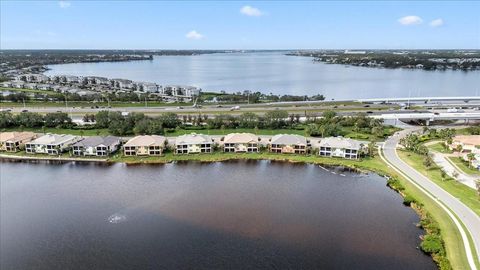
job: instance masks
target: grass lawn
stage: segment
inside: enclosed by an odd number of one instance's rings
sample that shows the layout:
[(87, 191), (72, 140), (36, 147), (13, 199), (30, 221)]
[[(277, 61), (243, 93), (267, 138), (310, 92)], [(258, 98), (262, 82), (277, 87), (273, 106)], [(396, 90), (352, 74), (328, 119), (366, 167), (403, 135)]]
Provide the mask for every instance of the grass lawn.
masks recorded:
[(409, 152), (399, 150), (398, 153), (401, 158), (408, 164), (431, 180), (448, 192), (457, 198), (474, 211), (478, 215), (480, 215), (480, 198), (475, 190), (460, 183), (450, 178), (442, 179), (441, 172), (440, 168), (433, 166), (429, 169), (425, 168), (423, 164), (423, 157), (417, 154)]
[(441, 153), (447, 154), (453, 152), (450, 149), (446, 148), (443, 146), (443, 142), (439, 142), (427, 146), (428, 149), (431, 150)]
[(448, 157), (447, 159), (452, 163), (457, 166), (460, 170), (466, 174), (476, 176), (478, 176), (480, 180), (480, 171), (474, 168), (468, 166), (466, 162), (460, 157)]

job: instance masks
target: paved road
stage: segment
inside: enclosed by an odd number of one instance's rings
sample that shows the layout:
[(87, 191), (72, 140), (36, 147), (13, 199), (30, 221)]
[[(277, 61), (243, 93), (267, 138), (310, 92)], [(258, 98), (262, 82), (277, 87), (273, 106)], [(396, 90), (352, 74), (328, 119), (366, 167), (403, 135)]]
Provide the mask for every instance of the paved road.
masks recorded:
[(395, 134), (386, 141), (383, 147), (384, 151), (384, 156), (387, 161), (401, 171), (404, 175), (408, 176), (408, 179), (421, 189), (427, 192), (442, 205), (449, 208), (444, 208), (456, 224), (464, 240), (465, 247), (471, 268), (476, 269), (473, 260), (473, 256), (471, 252), (468, 241), (465, 241), (465, 232), (454, 219), (456, 219), (451, 212), (453, 212), (463, 223), (472, 237), (476, 250), (477, 254), (480, 254), (480, 217), (476, 214), (459, 200), (451, 195), (443, 189), (401, 160), (397, 154), (396, 147), (400, 139), (414, 130), (412, 129), (407, 129)]

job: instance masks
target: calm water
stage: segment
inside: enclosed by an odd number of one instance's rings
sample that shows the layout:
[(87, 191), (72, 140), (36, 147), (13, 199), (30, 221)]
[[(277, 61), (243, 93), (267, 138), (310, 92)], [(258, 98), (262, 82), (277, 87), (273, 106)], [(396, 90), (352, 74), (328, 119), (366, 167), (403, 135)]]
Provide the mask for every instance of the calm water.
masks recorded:
[(109, 166), (69, 164), (58, 165), (48, 164), (0, 163), (1, 194), (0, 269), (256, 269), (262, 268), (281, 269), (435, 269), (433, 261), (416, 248), (422, 231), (414, 226), (419, 220), (412, 209), (403, 206), (401, 197), (385, 186), (385, 179), (375, 175), (363, 175), (347, 172), (333, 174), (313, 165), (298, 165), (265, 161), (253, 162), (242, 161), (208, 164), (193, 163), (152, 166), (127, 166), (120, 164)]
[(160, 56), (151, 61), (119, 62), (111, 63), (88, 63), (57, 65), (51, 66), (47, 74), (52, 75), (60, 74), (102, 76), (112, 78), (126, 78), (138, 81), (149, 81), (161, 84), (183, 84), (200, 86), (204, 91), (213, 90), (217, 91), (224, 90), (230, 92), (247, 90), (258, 91), (265, 93), (306, 95), (323, 94), (329, 99), (333, 98), (339, 99), (389, 97), (430, 96), (470, 96), (480, 94), (480, 72), (407, 70), (403, 69), (381, 69), (357, 67), (348, 67), (341, 65), (330, 65), (322, 63), (313, 63), (312, 58), (306, 57), (285, 56), (283, 52), (265, 52), (263, 53), (243, 53), (211, 54), (192, 56)]

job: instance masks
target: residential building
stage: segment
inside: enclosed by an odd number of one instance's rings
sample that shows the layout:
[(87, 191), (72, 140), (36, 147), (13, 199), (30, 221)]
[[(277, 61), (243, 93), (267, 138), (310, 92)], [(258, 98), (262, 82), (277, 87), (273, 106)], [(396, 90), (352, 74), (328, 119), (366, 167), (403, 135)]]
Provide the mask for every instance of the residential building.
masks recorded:
[(3, 132), (1, 133), (0, 134), (0, 151), (15, 152), (19, 151), (25, 148), (25, 144), (31, 141), (36, 138), (36, 134), (32, 132)]
[(260, 141), (259, 137), (253, 134), (249, 133), (232, 133), (225, 136), (223, 140), (223, 144), (224, 152), (259, 152), (259, 142)]
[(2, 82), (1, 85), (3, 87), (8, 88), (12, 87), (12, 82), (6, 81), (7, 82)]
[(134, 84), (131, 80), (123, 79), (112, 79), (111, 82), (112, 82), (112, 86), (117, 88), (124, 89), (133, 89), (135, 88)]
[(147, 92), (155, 92), (159, 89), (157, 84), (149, 82), (138, 82), (137, 85), (137, 90)]
[(298, 135), (282, 134), (273, 136), (270, 140), (269, 145), (269, 151), (275, 153), (289, 153), (302, 154), (306, 154), (310, 145), (309, 140), (303, 136)]
[(47, 82), (49, 81), (49, 77), (45, 75), (41, 74), (21, 74), (20, 76), (19, 74), (16, 78), (17, 81), (32, 82), (32, 83), (34, 82), (38, 83), (39, 82)]
[(11, 87), (20, 89), (23, 88), (24, 88), (25, 83), (21, 81), (14, 81), (16, 82), (12, 82)]
[(142, 136), (137, 136), (129, 140), (124, 146), (124, 153), (126, 156), (155, 155), (160, 155), (162, 154), (166, 144), (166, 138), (162, 136), (154, 135), (144, 135)]
[(448, 145), (450, 149), (456, 151), (460, 149), (461, 150), (460, 152), (480, 154), (480, 135), (458, 135), (453, 138), (452, 139), (452, 144)]
[(52, 90), (52, 85), (50, 84), (37, 84), (36, 87), (37, 89), (42, 90)]
[(213, 146), (214, 144), (212, 139), (208, 136), (202, 134), (198, 134), (192, 133), (193, 134), (184, 135), (177, 137), (175, 143), (175, 153), (180, 154), (203, 153), (211, 153), (213, 150)]
[(347, 138), (339, 137), (329, 137), (321, 140), (319, 144), (319, 156), (336, 157), (340, 157), (350, 159), (358, 159), (360, 155), (360, 151), (362, 150), (363, 146), (361, 142)]
[(162, 87), (162, 92), (161, 94), (165, 96), (171, 96), (178, 97), (191, 98), (194, 96), (199, 96), (201, 89), (197, 87), (191, 86), (170, 85), (169, 85)]
[(121, 142), (120, 138), (113, 136), (102, 137), (100, 136), (94, 136), (92, 137), (88, 137), (72, 145), (72, 151), (73, 155), (82, 156), (107, 156), (115, 152), (119, 149)]
[(25, 149), (27, 153), (39, 153), (53, 155), (57, 155), (61, 153), (69, 150), (73, 144), (83, 139), (77, 136), (62, 134), (61, 135), (55, 134), (47, 134), (29, 142), (25, 144)]

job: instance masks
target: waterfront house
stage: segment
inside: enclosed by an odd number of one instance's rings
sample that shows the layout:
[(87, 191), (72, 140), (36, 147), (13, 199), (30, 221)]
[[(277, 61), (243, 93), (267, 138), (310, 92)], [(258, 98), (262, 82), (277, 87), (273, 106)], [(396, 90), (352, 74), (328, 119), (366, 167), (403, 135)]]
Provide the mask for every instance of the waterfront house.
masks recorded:
[(100, 136), (94, 136), (92, 137), (88, 137), (72, 145), (72, 151), (73, 155), (82, 156), (107, 156), (117, 151), (121, 143), (120, 138), (113, 136), (102, 137)]
[(260, 138), (254, 134), (248, 133), (232, 133), (227, 135), (223, 139), (223, 146), (224, 152), (234, 152), (238, 153), (243, 152), (259, 152), (259, 144)]
[(2, 81), (1, 86), (7, 88), (11, 88), (12, 86), (12, 82), (8, 81), (4, 82), (3, 83)]
[(309, 140), (303, 136), (298, 135), (282, 134), (273, 136), (270, 140), (269, 145), (269, 151), (275, 153), (289, 153), (302, 154), (306, 154), (310, 145)]
[(69, 150), (73, 144), (83, 139), (77, 136), (62, 134), (47, 134), (29, 142), (25, 144), (25, 149), (27, 153), (39, 153), (53, 155), (57, 155), (61, 153)]
[(137, 136), (129, 140), (124, 146), (124, 153), (126, 156), (155, 155), (161, 155), (165, 147), (166, 143), (166, 138), (162, 136), (154, 135), (144, 135), (142, 136)]
[(112, 79), (111, 82), (113, 87), (119, 88), (122, 89), (134, 89), (134, 84), (131, 80), (123, 79)]
[(37, 87), (37, 89), (42, 90), (50, 90), (52, 89), (52, 85), (50, 84), (39, 84), (35, 87)]
[(157, 84), (149, 82), (138, 82), (137, 85), (137, 89), (138, 91), (151, 92), (155, 92), (159, 89)]
[(16, 82), (12, 82), (11, 87), (13, 88), (17, 88), (19, 89), (24, 88), (25, 83), (21, 81), (14, 81)]
[(162, 87), (161, 94), (164, 96), (169, 96), (181, 98), (191, 98), (194, 96), (199, 96), (201, 89), (197, 87), (191, 86), (170, 85), (169, 85)]
[(16, 78), (17, 81), (32, 82), (38, 83), (39, 82), (48, 82), (50, 78), (48, 76), (41, 74), (20, 74), (22, 75), (18, 75)]
[(460, 149), (461, 150), (460, 152), (480, 154), (480, 135), (457, 135), (459, 136), (455, 136), (452, 140), (452, 144), (448, 145), (450, 149), (456, 151)]
[(329, 137), (321, 140), (319, 144), (319, 155), (329, 157), (340, 157), (350, 159), (358, 159), (363, 146), (361, 142), (347, 138), (339, 137)]
[(184, 135), (177, 137), (175, 143), (175, 153), (180, 154), (203, 153), (211, 153), (213, 150), (213, 140), (208, 136), (202, 134), (198, 134), (192, 133), (193, 134)]
[(36, 138), (36, 134), (32, 132), (3, 132), (1, 133), (0, 134), (0, 151), (15, 152), (19, 151), (25, 148), (25, 144), (31, 141)]

